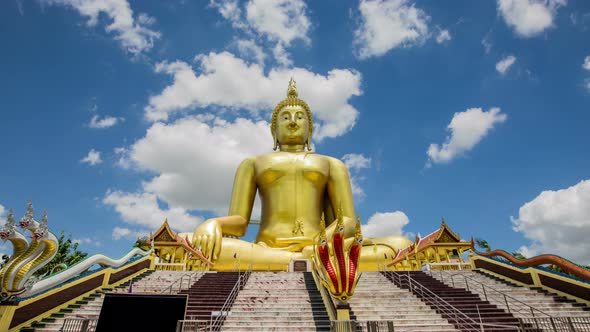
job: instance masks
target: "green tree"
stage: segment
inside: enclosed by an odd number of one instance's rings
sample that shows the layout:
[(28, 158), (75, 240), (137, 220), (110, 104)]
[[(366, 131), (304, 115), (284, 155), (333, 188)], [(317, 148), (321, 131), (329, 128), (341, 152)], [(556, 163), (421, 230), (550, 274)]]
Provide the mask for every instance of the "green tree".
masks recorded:
[(64, 264), (69, 267), (82, 260), (87, 257), (88, 253), (83, 252), (78, 249), (78, 243), (72, 241), (70, 237), (66, 239), (63, 229), (58, 238), (58, 251), (52, 260), (47, 264), (40, 269), (36, 271), (34, 275), (39, 277), (47, 273), (51, 273), (52, 269), (60, 264)]

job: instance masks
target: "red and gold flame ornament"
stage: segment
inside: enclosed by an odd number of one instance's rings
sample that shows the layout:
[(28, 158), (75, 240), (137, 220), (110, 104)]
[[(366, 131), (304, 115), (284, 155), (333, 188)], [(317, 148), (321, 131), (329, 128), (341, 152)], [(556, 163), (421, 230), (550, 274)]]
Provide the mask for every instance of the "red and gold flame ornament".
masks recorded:
[(347, 251), (345, 247), (344, 232), (345, 228), (340, 208), (337, 215), (337, 222), (336, 229), (333, 233), (331, 243), (328, 243), (325, 228), (325, 222), (323, 214), (321, 220), (321, 229), (318, 241), (315, 246), (315, 253), (314, 257), (316, 265), (319, 269), (319, 273), (322, 284), (328, 289), (333, 297), (343, 302), (347, 301), (353, 294), (358, 280), (357, 268), (363, 239), (361, 231), (360, 216), (357, 220), (354, 238)]

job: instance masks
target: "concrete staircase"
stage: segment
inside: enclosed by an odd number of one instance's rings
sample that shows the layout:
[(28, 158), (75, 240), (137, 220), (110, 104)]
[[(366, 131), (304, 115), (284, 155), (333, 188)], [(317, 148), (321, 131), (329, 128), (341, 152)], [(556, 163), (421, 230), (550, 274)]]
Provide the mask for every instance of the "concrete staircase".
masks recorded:
[(319, 292), (316, 287), (311, 273), (307, 272), (253, 272), (250, 276), (248, 281), (236, 298), (230, 314), (220, 330), (225, 331), (330, 331), (330, 321)]
[[(491, 303), (505, 310), (509, 311), (515, 316), (521, 318), (529, 318), (543, 316), (543, 313), (556, 317), (590, 317), (590, 308), (585, 305), (537, 288), (522, 287), (491, 275), (476, 271), (434, 271), (429, 273), (435, 278), (451, 286), (463, 288), (467, 288), (473, 293), (479, 294), (480, 298), (486, 299)], [(537, 310), (531, 310), (532, 307)]]
[(212, 316), (219, 312), (222, 308), (240, 277), (240, 272), (207, 272), (187, 290), (179, 292), (179, 294), (188, 294), (188, 301), (186, 310), (185, 319), (190, 320), (195, 320), (210, 321)]
[[(420, 287), (413, 286), (412, 288), (407, 284), (403, 284), (404, 279), (392, 279), (392, 281), (402, 284), (397, 286), (407, 287), (432, 307), (440, 312), (450, 305), (457, 309), (470, 318), (475, 322), (480, 322), (487, 325), (484, 331), (517, 331), (521, 322), (510, 313), (487, 301), (481, 299), (478, 295), (461, 288), (454, 288), (427, 274), (421, 271), (411, 271), (409, 272), (399, 272), (405, 277), (410, 276), (413, 281), (427, 288), (430, 292), (424, 292), (420, 291)], [(467, 323), (456, 317), (462, 317), (449, 313), (444, 313), (443, 316), (460, 329)], [(436, 293), (436, 298), (430, 295)], [(445, 300), (442, 302), (438, 299)]]
[(180, 271), (160, 271), (148, 270), (115, 288), (103, 288), (64, 308), (39, 322), (33, 324), (29, 327), (20, 330), (23, 331), (50, 332), (60, 331), (66, 319), (72, 318), (85, 319), (98, 319), (106, 293), (114, 292), (119, 293), (128, 293), (130, 284), (132, 283), (132, 293), (158, 293), (164, 290), (178, 280), (190, 272)]
[(437, 331), (441, 332), (454, 331), (458, 331), (447, 320), (437, 313), (429, 306), (423, 302), (409, 291), (398, 287), (388, 280), (385, 276), (378, 272), (363, 272), (360, 277), (353, 296), (349, 301), (351, 309), (351, 319), (361, 321), (382, 321), (384, 320), (393, 321), (395, 331)]

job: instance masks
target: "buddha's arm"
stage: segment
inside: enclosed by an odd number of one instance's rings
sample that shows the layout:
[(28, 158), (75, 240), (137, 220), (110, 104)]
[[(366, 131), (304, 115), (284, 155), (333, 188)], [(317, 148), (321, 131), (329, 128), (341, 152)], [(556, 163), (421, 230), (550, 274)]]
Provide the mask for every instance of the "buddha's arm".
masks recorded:
[[(327, 186), (327, 190), (330, 204), (334, 210), (334, 214), (336, 217), (336, 213), (340, 207), (341, 208), (342, 216), (352, 220), (354, 226), (355, 212), (352, 192), (349, 173), (344, 163), (339, 160), (334, 158), (330, 158), (330, 172)], [(349, 227), (346, 224), (347, 236), (354, 236), (354, 227)], [(329, 232), (331, 227), (335, 227), (335, 223), (334, 223), (327, 228), (327, 232)]]
[(218, 259), (221, 249), (222, 236), (225, 234), (239, 237), (244, 235), (248, 225), (256, 192), (256, 185), (254, 175), (254, 159), (246, 159), (240, 165), (235, 176), (231, 202), (228, 216), (212, 218), (199, 225), (196, 229), (193, 236), (193, 243), (196, 247), (201, 249), (206, 258), (210, 258), (214, 261)]
[(216, 218), (220, 221), (223, 233), (224, 234), (240, 237), (245, 234), (250, 218), (256, 194), (256, 185), (254, 167), (255, 160), (252, 157), (243, 161), (238, 168), (235, 175), (228, 217)]

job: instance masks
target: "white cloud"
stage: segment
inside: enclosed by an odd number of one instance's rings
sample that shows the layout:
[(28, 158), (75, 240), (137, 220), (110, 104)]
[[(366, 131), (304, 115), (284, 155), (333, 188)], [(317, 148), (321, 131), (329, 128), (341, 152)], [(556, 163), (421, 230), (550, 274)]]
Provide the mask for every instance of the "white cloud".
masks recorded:
[(80, 15), (84, 16), (88, 18), (87, 25), (93, 27), (97, 25), (100, 17), (105, 16), (112, 22), (104, 28), (107, 32), (115, 34), (115, 39), (120, 42), (124, 49), (133, 54), (137, 54), (152, 48), (154, 40), (160, 38), (160, 33), (149, 28), (154, 22), (154, 19), (145, 14), (141, 13), (134, 19), (131, 7), (127, 0), (105, 0), (101, 1), (87, 0), (46, 0), (50, 4), (68, 6), (78, 11)]
[(533, 243), (529, 246), (525, 246), (519, 249), (524, 254), (530, 256), (547, 253), (561, 256), (580, 264), (590, 264), (590, 244), (587, 240), (590, 236), (590, 180), (582, 180), (577, 184), (565, 189), (543, 191), (531, 201), (520, 207), (518, 218), (512, 220), (514, 230), (521, 233)]
[(427, 23), (429, 19), (428, 15), (422, 10), (417, 8), (407, 0), (360, 0), (359, 9), (361, 13), (361, 23), (358, 29), (354, 33), (354, 42), (356, 55), (361, 59), (365, 59), (374, 56), (382, 56), (390, 50), (397, 47), (407, 47), (419, 44), (425, 40), (428, 36), (428, 28)]
[(365, 179), (360, 173), (362, 169), (371, 168), (371, 158), (368, 158), (361, 154), (355, 154), (351, 153), (345, 155), (341, 158), (344, 163), (348, 169), (350, 174), (350, 179), (352, 190), (353, 195), (360, 199), (362, 199), (365, 195), (364, 189), (360, 186), (360, 182)]
[(223, 17), (231, 22), (233, 27), (242, 29), (247, 27), (242, 21), (242, 12), (240, 8), (237, 0), (221, 0), (217, 1), (215, 0), (211, 0), (209, 5), (214, 8), (216, 8)]
[(239, 53), (242, 57), (254, 59), (258, 64), (263, 65), (265, 60), (266, 56), (262, 48), (257, 45), (253, 40), (239, 40), (236, 42)]
[(582, 66), (585, 69), (590, 71), (590, 55), (585, 57), (584, 62)]
[(285, 49), (282, 44), (278, 43), (272, 50), (272, 52), (278, 64), (283, 67), (287, 67), (292, 65), (292, 61), (289, 54)]
[(445, 29), (441, 30), (440, 29), (439, 33), (436, 38), (436, 42), (440, 44), (446, 41), (450, 41), (452, 38), (449, 31)]
[[(2, 255), (12, 255), (12, 245), (9, 241), (2, 243), (0, 240), (0, 259)], [(5, 224), (6, 220), (6, 214), (7, 212), (4, 206), (0, 204), (0, 227), (1, 227)]]
[(504, 122), (507, 118), (507, 114), (501, 113), (500, 108), (493, 108), (486, 112), (479, 108), (471, 108), (463, 112), (456, 112), (446, 129), (451, 132), (442, 146), (433, 143), (428, 147), (427, 154), (429, 158), (427, 165), (428, 168), (433, 163), (444, 163), (449, 162), (454, 158), (461, 155), (470, 150), (483, 139), (489, 131), (493, 128), (495, 124)]
[(531, 37), (539, 34), (553, 26), (553, 21), (557, 8), (566, 4), (566, 0), (498, 0), (497, 3), (499, 11), (507, 25), (513, 28), (518, 35), (524, 37)]
[(352, 154), (347, 154), (342, 157), (342, 159), (345, 164), (349, 170), (359, 170), (365, 168), (369, 168), (371, 165), (371, 158), (368, 158), (361, 154), (357, 154), (351, 153)]
[(85, 237), (77, 239), (72, 239), (73, 244), (74, 243), (78, 243), (79, 245), (83, 245), (87, 244), (88, 245), (92, 245), (97, 247), (101, 246), (101, 242), (97, 240), (88, 237)]
[(487, 36), (482, 39), (481, 43), (484, 48), (486, 54), (489, 54), (491, 50), (492, 46), (492, 42), (489, 39), (489, 35), (485, 35)]
[(509, 55), (498, 62), (495, 67), (498, 72), (503, 75), (508, 71), (511, 66), (515, 63), (516, 59), (513, 55)]
[(91, 119), (88, 125), (91, 128), (99, 129), (103, 129), (111, 127), (115, 125), (120, 122), (124, 121), (124, 119), (110, 116), (106, 116), (101, 119), (98, 115), (94, 115)]
[(306, 5), (304, 1), (300, 0), (251, 0), (246, 3), (244, 9), (240, 8), (240, 4), (235, 0), (210, 0), (210, 6), (217, 9), (224, 18), (230, 21), (233, 27), (259, 39), (263, 39), (270, 43), (273, 55), (279, 64), (286, 66), (291, 64), (290, 57), (286, 50), (294, 40), (300, 40), (307, 44), (311, 43), (308, 34), (311, 25), (309, 19), (306, 14)]
[(112, 232), (112, 237), (114, 240), (118, 240), (122, 238), (129, 237), (130, 237), (129, 240), (132, 240), (134, 236), (132, 235), (132, 231), (127, 228), (115, 227)]
[[(240, 162), (246, 158), (265, 153), (272, 152), (273, 143), (268, 121), (253, 122), (241, 117), (230, 123), (219, 119), (211, 120), (211, 123), (204, 122), (195, 117), (186, 117), (171, 124), (155, 123), (148, 130), (146, 136), (133, 144), (125, 157), (127, 163), (159, 174), (143, 184), (144, 190), (155, 194), (169, 204), (195, 210), (212, 210), (221, 214), (227, 214), (235, 172)], [(164, 219), (159, 217), (159, 224)]]
[(154, 230), (161, 226), (167, 217), (170, 225), (173, 229), (183, 231), (194, 231), (195, 227), (204, 220), (202, 218), (191, 215), (184, 208), (178, 207), (170, 207), (166, 209), (161, 208), (156, 195), (152, 193), (132, 193), (117, 191), (112, 191), (108, 190), (103, 199), (103, 204), (113, 206), (125, 222), (132, 225), (142, 226), (149, 229)]
[(101, 154), (100, 152), (93, 149), (91, 149), (88, 154), (84, 158), (79, 161), (82, 163), (88, 163), (88, 164), (93, 166), (102, 163)]
[(364, 237), (380, 237), (392, 235), (404, 235), (403, 227), (409, 223), (409, 219), (405, 213), (401, 211), (395, 211), (393, 212), (383, 212), (385, 213), (378, 212), (371, 216), (366, 224), (362, 226), (362, 232)]
[(349, 131), (355, 124), (359, 112), (347, 102), (351, 97), (360, 95), (361, 73), (347, 69), (333, 69), (325, 76), (311, 72), (302, 68), (284, 69), (271, 69), (267, 75), (259, 64), (249, 64), (227, 52), (196, 56), (200, 64), (199, 73), (195, 72), (189, 64), (181, 61), (160, 63), (156, 65), (156, 71), (174, 76), (173, 83), (162, 91), (159, 95), (151, 96), (145, 109), (147, 118), (153, 121), (166, 120), (170, 114), (184, 110), (207, 107), (213, 105), (225, 107), (233, 110), (244, 109), (254, 112), (273, 109), (277, 103), (286, 97), (286, 89), (288, 81), (292, 77), (296, 80), (300, 98), (304, 99), (310, 106), (314, 115), (314, 138), (319, 141), (326, 137), (337, 137)]
[[(112, 237), (114, 240), (118, 240), (123, 238), (130, 241), (135, 241), (136, 239), (148, 236), (150, 231), (140, 230), (131, 230), (127, 228), (117, 227), (115, 227), (112, 232)], [(154, 232), (155, 229), (150, 230)], [(157, 226), (158, 227), (161, 225)]]
[(310, 23), (306, 13), (306, 5), (304, 1), (300, 0), (250, 0), (246, 5), (246, 17), (251, 27), (261, 35), (266, 35), (269, 39), (280, 41), (283, 45), (289, 45), (294, 39), (301, 39), (305, 42), (310, 42), (307, 34), (310, 27)]

